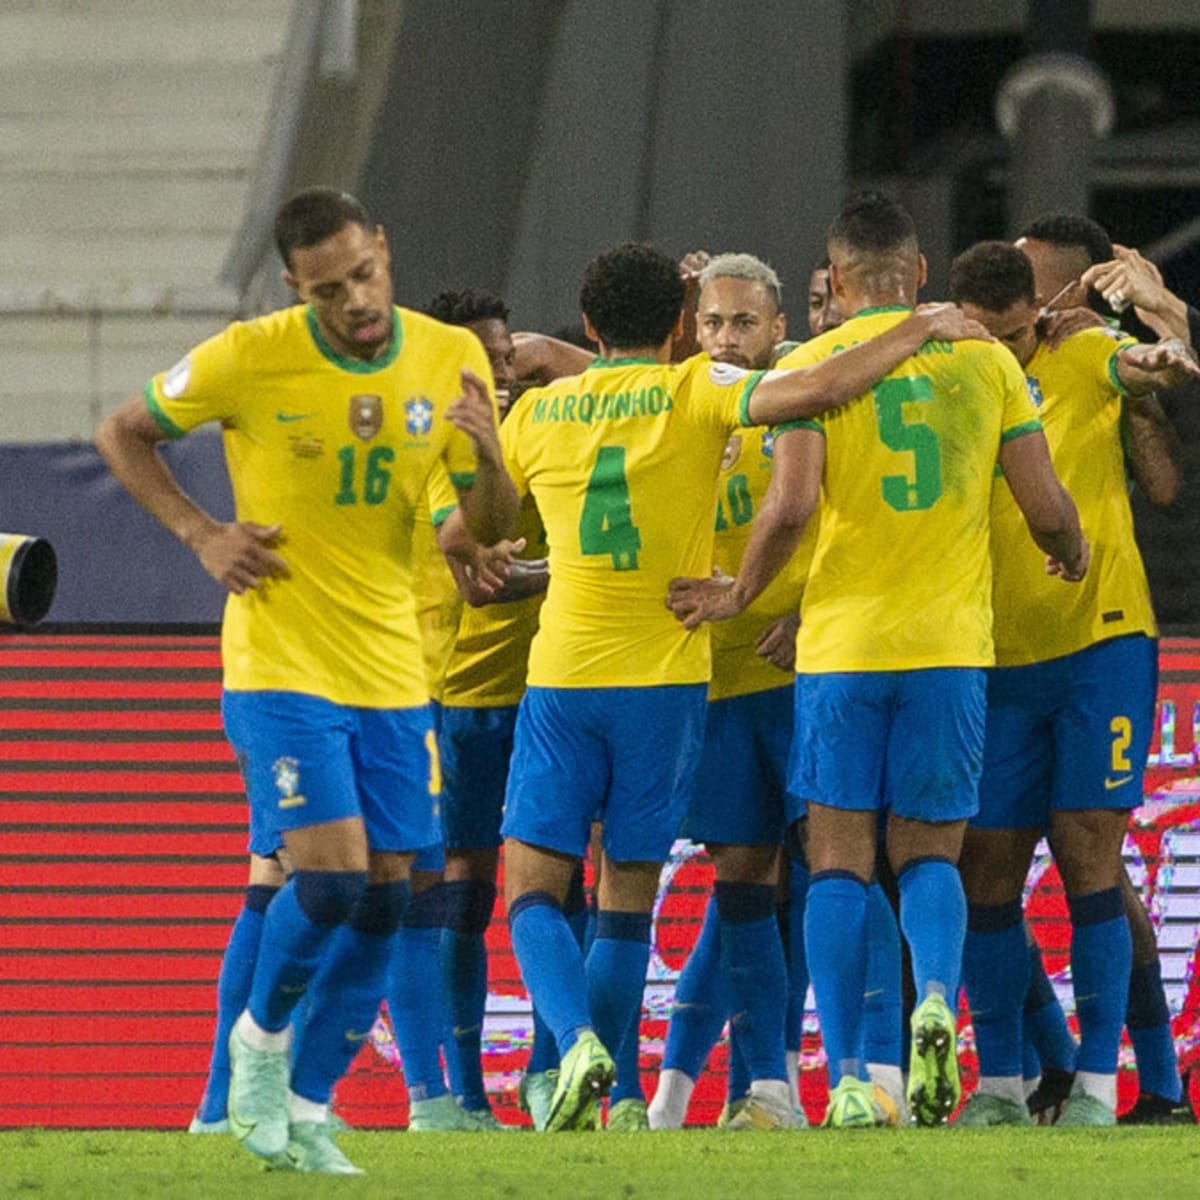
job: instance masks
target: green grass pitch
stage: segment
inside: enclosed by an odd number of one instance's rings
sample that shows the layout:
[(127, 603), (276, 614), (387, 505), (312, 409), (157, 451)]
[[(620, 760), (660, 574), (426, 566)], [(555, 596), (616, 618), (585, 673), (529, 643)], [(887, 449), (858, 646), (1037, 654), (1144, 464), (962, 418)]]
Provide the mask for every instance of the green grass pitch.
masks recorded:
[(0, 1196), (7, 1198), (93, 1200), (270, 1200), (275, 1197), (438, 1198), (537, 1200), (644, 1197), (650, 1200), (718, 1198), (835, 1197), (939, 1198), (1016, 1197), (1151, 1200), (1200, 1196), (1200, 1128), (1192, 1127), (1105, 1130), (920, 1130), (833, 1132), (814, 1130), (758, 1134), (710, 1130), (649, 1134), (408, 1134), (401, 1132), (352, 1133), (338, 1139), (348, 1156), (368, 1173), (363, 1178), (333, 1178), (265, 1171), (229, 1137), (160, 1132), (15, 1130), (0, 1132)]

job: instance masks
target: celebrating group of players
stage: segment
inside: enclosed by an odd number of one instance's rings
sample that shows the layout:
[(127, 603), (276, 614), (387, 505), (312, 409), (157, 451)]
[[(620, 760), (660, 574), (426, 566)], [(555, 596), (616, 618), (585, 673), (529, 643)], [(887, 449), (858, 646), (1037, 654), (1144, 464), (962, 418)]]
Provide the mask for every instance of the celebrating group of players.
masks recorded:
[[(509, 336), (503, 304), (467, 293), (441, 295), (426, 314), (393, 306), (387, 239), (351, 196), (309, 188), (280, 208), (275, 239), (299, 305), (238, 325), (203, 343), (104, 422), (97, 443), (117, 477), (230, 591), (223, 628), (224, 716), (251, 801), (251, 882), (222, 967), (218, 1045), (195, 1129), (226, 1128), (273, 1167), (325, 1173), (358, 1173), (336, 1144), (329, 1096), (387, 1001), (410, 1090), (413, 1129), (495, 1129), (479, 1063), (490, 921), (501, 842), (510, 936), (538, 1025), (520, 1099), (540, 1130), (599, 1129), (605, 1096), (609, 1130), (681, 1127), (694, 1082), (727, 1021), (731, 1037), (729, 1128), (784, 1129), (803, 1123), (795, 1083), (800, 1016), (811, 976), (830, 1073), (829, 1127), (946, 1121), (961, 1102), (954, 1025), (960, 983), (973, 1013), (982, 1077), (957, 1124), (1030, 1124), (1025, 1094), (1037, 1079), (1073, 1078), (1059, 1123), (1112, 1124), (1122, 1028), (1134, 1038), (1146, 1113), (1173, 1111), (1181, 1094), (1152, 932), (1119, 855), (1128, 810), (1139, 803), (1155, 698), (1155, 624), (1129, 513), (1125, 465), (1156, 499), (1177, 487), (1170, 429), (1152, 394), (1199, 374), (1187, 345), (1195, 320), (1134, 251), (1114, 251), (1091, 221), (1042, 221), (1017, 244), (981, 243), (954, 260), (950, 304), (914, 307), (926, 271), (909, 214), (878, 193), (850, 197), (828, 229), (828, 264), (813, 274), (810, 341), (788, 347), (778, 278), (751, 255), (689, 256), (681, 266), (650, 246), (622, 245), (590, 263), (580, 289), (584, 328), (599, 356), (547, 337)], [(712, 903), (678, 988), (658, 1090), (647, 1106), (637, 1074), (638, 1028), (660, 867), (679, 835), (705, 844), (717, 869)], [(1067, 890), (1080, 1040), (1076, 1047), (1030, 946), (1020, 905), (1025, 874), (1041, 834), (1048, 834)], [(155, 446), (212, 419), (221, 422), (238, 516), (218, 523), (176, 486)], [(1140, 345), (1085, 309), (1089, 287), (1174, 337)], [(593, 904), (585, 903), (580, 866), (592, 844)]]

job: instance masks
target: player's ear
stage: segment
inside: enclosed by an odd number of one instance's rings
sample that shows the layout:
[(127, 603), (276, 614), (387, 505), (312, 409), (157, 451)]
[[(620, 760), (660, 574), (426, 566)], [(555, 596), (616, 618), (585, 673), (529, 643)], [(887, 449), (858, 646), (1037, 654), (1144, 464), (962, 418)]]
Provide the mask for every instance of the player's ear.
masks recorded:
[(374, 239), (377, 251), (380, 255), (385, 266), (390, 264), (390, 249), (385, 231), (382, 225), (376, 225), (374, 231)]
[(299, 281), (286, 267), (281, 273), (281, 277), (285, 285), (291, 290), (299, 295)]
[(919, 272), (918, 283), (918, 290), (926, 284), (927, 280), (927, 261), (923, 253), (918, 255), (918, 268)]

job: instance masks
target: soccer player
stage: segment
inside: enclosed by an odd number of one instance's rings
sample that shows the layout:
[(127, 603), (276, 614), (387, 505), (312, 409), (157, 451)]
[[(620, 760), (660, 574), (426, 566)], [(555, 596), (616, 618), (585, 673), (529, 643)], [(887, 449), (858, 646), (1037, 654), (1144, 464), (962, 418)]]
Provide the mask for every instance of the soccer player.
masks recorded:
[[(808, 370), (768, 376), (698, 357), (670, 366), (671, 337), (679, 331), (684, 287), (674, 262), (653, 248), (628, 244), (597, 258), (587, 268), (580, 297), (586, 328), (600, 346), (599, 360), (582, 374), (528, 393), (500, 430), (507, 464), (521, 494), (532, 492), (547, 532), (551, 580), (530, 654), (528, 685), (518, 713), (503, 824), (506, 894), (514, 949), (532, 999), (554, 1034), (563, 1060), (546, 1130), (592, 1126), (615, 1071), (607, 1046), (619, 1046), (641, 1003), (657, 879), (690, 794), (702, 736), (710, 661), (708, 636), (683, 630), (663, 604), (670, 578), (709, 569), (712, 561), (713, 500), (721, 458), (732, 430), (824, 410), (857, 394), (944, 324), (965, 331), (953, 306), (912, 316), (882, 337)], [(605, 821), (596, 935), (585, 963), (560, 909), (596, 815)]]
[[(507, 533), (517, 502), (500, 457), (485, 356), (475, 337), (393, 305), (386, 235), (351, 196), (316, 187), (298, 193), (280, 207), (274, 229), (287, 280), (303, 303), (224, 330), (196, 348), (103, 422), (96, 442), (117, 478), (141, 505), (194, 551), (207, 572), (229, 589), (222, 634), (225, 725), (243, 767), (251, 809), (251, 850), (265, 856), (283, 843), (294, 871), (267, 908), (249, 1001), (231, 1033), (230, 1127), (249, 1150), (275, 1165), (334, 1174), (358, 1173), (330, 1138), (324, 1119), (330, 1091), (368, 1034), (383, 996), (386, 971), (407, 897), (411, 852), (438, 840), (437, 763), (412, 595), (410, 544), (414, 510), (436, 465), (444, 464), (473, 537), (489, 545)], [(219, 524), (182, 491), (156, 453), (156, 444), (211, 420), (222, 422), (237, 520)], [(289, 1067), (290, 1018), (302, 994), (308, 1014)]]
[[(456, 897), (456, 889), (444, 882), (447, 859), (442, 837), (436, 845), (421, 849), (413, 863), (411, 896), (398, 935), (388, 991), (388, 1007), (410, 1099), (409, 1127), (410, 1132), (478, 1132), (499, 1127), (480, 1086), (464, 1106), (454, 1047), (454, 991), (443, 975), (442, 958), (448, 903)], [(442, 833), (446, 831), (452, 800), (445, 748), (443, 693), (463, 610), (464, 591), (477, 603), (489, 603), (492, 594), (481, 590), (467, 568), (438, 549), (455, 499), (449, 482), (440, 471), (431, 485), (435, 497), (417, 510), (413, 541), (414, 589), (442, 770)], [(436, 320), (469, 329), (481, 342), (489, 364), (501, 416), (506, 409), (514, 377), (514, 348), (506, 325), (507, 309), (499, 299), (467, 291), (439, 293), (424, 310)], [(446, 1072), (442, 1068), (445, 1042)]]
[(1195, 368), (1181, 351), (1162, 345), (1144, 346), (1105, 327), (1080, 330), (1052, 350), (1039, 339), (1035, 266), (1041, 247), (1031, 256), (1006, 243), (988, 242), (973, 247), (953, 261), (951, 294), (994, 333), (1025, 371), (1057, 469), (1080, 506), (1093, 550), (1092, 568), (1084, 585), (1067, 593), (1048, 579), (1040, 557), (1024, 539), (1009, 487), (997, 482), (992, 511), (996, 663), (988, 682), (987, 732), (979, 811), (965, 839), (962, 868), (969, 908), (964, 971), (980, 1057), (981, 1085), (958, 1120), (963, 1125), (1028, 1124), (1021, 1077), (1021, 1013), (1030, 976), (1021, 894), (1036, 842), (1047, 833), (1062, 877), (1072, 922), (1071, 962), (1080, 1031), (1074, 1086), (1058, 1124), (1099, 1125), (1115, 1121), (1117, 1056), (1130, 988), (1131, 938), (1124, 899), (1121, 849), (1129, 811), (1142, 802), (1141, 782), (1152, 731), (1157, 672), (1156, 628), (1128, 502), (1120, 425), (1124, 398), (1181, 383)]
[[(875, 863), (879, 809), (888, 810), (887, 851), (899, 882), (901, 927), (911, 947), (919, 1004), (913, 1015), (908, 1105), (919, 1124), (944, 1122), (959, 1100), (954, 1011), (966, 911), (956, 865), (966, 819), (974, 812), (983, 738), (984, 667), (992, 660), (987, 508), (996, 461), (1005, 469), (1037, 543), (1065, 578), (1076, 580), (1086, 571), (1087, 551), (1070, 497), (1056, 480), (1023, 378), (1012, 359), (991, 343), (928, 344), (844, 409), (777, 429), (772, 481), (736, 580), (678, 580), (671, 588), (671, 605), (686, 627), (740, 613), (788, 561), (822, 492), (820, 528), (797, 637), (796, 728), (788, 794), (807, 801), (810, 884), (805, 924), (806, 946), (833, 1086), (825, 1124), (840, 1128), (878, 1123), (875, 1095), (862, 1073), (862, 1024), (868, 889)], [(788, 355), (787, 362), (838, 362), (849, 347), (904, 320), (926, 275), (911, 218), (894, 200), (865, 192), (848, 199), (827, 233), (833, 289), (846, 322)]]
[[(712, 634), (713, 676), (709, 686), (703, 750), (693, 795), (679, 835), (706, 844), (717, 877), (700, 937), (680, 975), (657, 1088), (649, 1113), (650, 1128), (681, 1128), (695, 1082), (727, 1017), (731, 1020), (731, 1059), (740, 1053), (749, 1075), (749, 1097), (731, 1090), (729, 1128), (789, 1128), (796, 1124), (795, 1093), (789, 1082), (784, 1023), (789, 978), (775, 910), (783, 832), (783, 788), (792, 729), (790, 677), (761, 652), (765, 643), (794, 641), (796, 613), (808, 563), (803, 553), (741, 619), (715, 628)], [(710, 259), (701, 271), (696, 323), (699, 343), (711, 360), (753, 370), (770, 368), (787, 331), (778, 276), (767, 264), (749, 254), (723, 254)], [(773, 450), (771, 430), (760, 428), (733, 435), (727, 443), (718, 484), (714, 561), (730, 571), (740, 563), (753, 515), (766, 490)]]
[(816, 337), (841, 324), (844, 320), (832, 291), (830, 283), (828, 258), (824, 258), (811, 269), (809, 285), (807, 321), (811, 337)]
[[(536, 627), (547, 576), (542, 571), (521, 576), (537, 582), (518, 598), (509, 589), (506, 602), (466, 607), (457, 622), (442, 682), (439, 737), (443, 775), (443, 823), (446, 857), (438, 926), (441, 966), (450, 1008), (451, 1033), (444, 1048), (454, 1096), (480, 1128), (497, 1127), (484, 1086), (481, 1055), (489, 967), (484, 937), (495, 905), (500, 821), (517, 704), (523, 691), (529, 643)], [(430, 313), (449, 323), (465, 325), (480, 337), (492, 365), (503, 420), (516, 377), (514, 344), (508, 328), (508, 310), (499, 298), (468, 291), (444, 293), (431, 305)], [(535, 505), (527, 497), (521, 507), (515, 536), (525, 544), (516, 563), (539, 565), (545, 558), (544, 537)]]

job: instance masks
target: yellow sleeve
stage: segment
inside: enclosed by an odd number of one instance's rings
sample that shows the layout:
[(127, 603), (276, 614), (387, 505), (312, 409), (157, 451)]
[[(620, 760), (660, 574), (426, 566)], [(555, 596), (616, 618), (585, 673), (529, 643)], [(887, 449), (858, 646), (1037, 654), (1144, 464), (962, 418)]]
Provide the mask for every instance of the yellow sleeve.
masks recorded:
[(144, 392), (147, 405), (161, 428), (168, 436), (179, 437), (206, 422), (215, 420), (227, 425), (235, 424), (240, 386), (244, 373), (237, 365), (239, 353), (245, 349), (248, 335), (244, 323), (235, 323), (192, 349), (170, 369), (154, 376), (146, 385)]

